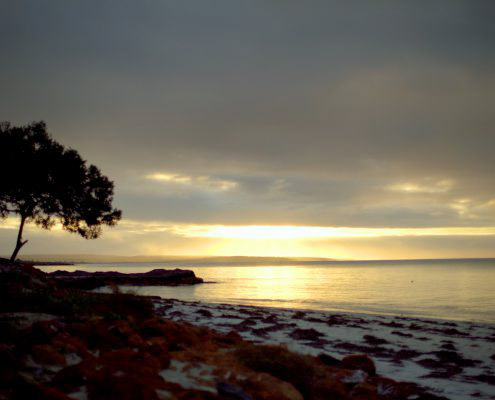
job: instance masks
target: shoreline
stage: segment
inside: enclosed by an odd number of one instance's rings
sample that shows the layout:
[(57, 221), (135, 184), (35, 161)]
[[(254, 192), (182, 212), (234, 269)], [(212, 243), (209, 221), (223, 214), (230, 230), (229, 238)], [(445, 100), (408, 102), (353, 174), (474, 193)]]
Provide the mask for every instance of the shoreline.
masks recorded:
[[(347, 314), (365, 317), (381, 317), (396, 318), (416, 320), (422, 321), (420, 320), (435, 322), (445, 322), (475, 324), (492, 326), (495, 329), (495, 321), (470, 320), (462, 319), (455, 319), (431, 316), (424, 316), (411, 313), (412, 314), (396, 313), (383, 311), (383, 312), (369, 310), (367, 311), (357, 311), (334, 308), (317, 309), (313, 308), (297, 307), (286, 307), (268, 306), (230, 302), (211, 302), (200, 300), (184, 300), (173, 298), (167, 298), (177, 301), (187, 303), (201, 303), (206, 305), (219, 306), (229, 306), (250, 307), (271, 310), (312, 312), (317, 313), (342, 314)], [(218, 282), (210, 282), (206, 281), (201, 284), (212, 284)], [(136, 286), (128, 286), (131, 290), (136, 289)], [(153, 295), (149, 295), (151, 297), (162, 297)], [(138, 293), (139, 295), (146, 296), (148, 295)]]
[[(356, 268), (329, 268), (318, 266), (244, 267), (226, 266), (207, 267), (191, 265), (186, 267), (208, 282), (213, 281), (217, 284), (203, 285), (195, 290), (156, 288), (146, 288), (138, 292), (144, 295), (153, 295), (184, 300), (253, 305), (262, 307), (289, 308), (346, 312), (381, 315), (400, 315), (406, 317), (425, 318), (494, 323), (495, 299), (491, 284), (495, 278), (495, 265), (478, 264), (457, 266), (450, 265), (434, 268), (429, 264), (414, 266), (385, 267), (363, 266)], [(166, 267), (158, 263), (137, 264), (128, 266), (116, 265), (85, 265), (66, 269), (84, 269), (91, 271), (117, 270), (123, 272), (137, 272)], [(53, 271), (53, 268), (42, 268), (46, 271)]]
[[(291, 351), (278, 340), (271, 345), (255, 340), (246, 340), (227, 323), (223, 334), (217, 326), (199, 326), (185, 322), (175, 322), (171, 316), (184, 318), (184, 313), (173, 309), (175, 303), (183, 311), (192, 304), (122, 293), (117, 289), (111, 294), (96, 293), (74, 288), (65, 288), (30, 265), (0, 265), (1, 300), (0, 325), (0, 398), (34, 398), (42, 400), (98, 400), (110, 398), (153, 400), (207, 399), (272, 400), (321, 400), (331, 398), (346, 400), (370, 399), (391, 400), (447, 400), (445, 396), (436, 396), (420, 384), (395, 380), (376, 370), (375, 362), (361, 351), (339, 358), (326, 354), (314, 355)], [(217, 316), (240, 324), (240, 317), (226, 306), (208, 309), (190, 309), (210, 322)], [(273, 324), (280, 315), (267, 315), (245, 307), (241, 310), (249, 315), (246, 332), (259, 317)], [(317, 331), (310, 329), (300, 329), (298, 333), (304, 340)], [(302, 321), (306, 314), (302, 313), (298, 316)], [(201, 308), (203, 304), (193, 303)]]
[(356, 313), (279, 308), (229, 304), (194, 302), (152, 296), (155, 309), (161, 317), (180, 322), (186, 322), (199, 326), (207, 326), (221, 333), (236, 332), (244, 339), (260, 344), (285, 344), (290, 351), (317, 356), (323, 353), (338, 358), (357, 353), (366, 354), (374, 359), (379, 373), (403, 381), (410, 381), (421, 385), (437, 395), (453, 399), (489, 399), (495, 397), (495, 325), (490, 323)]
[[(319, 312), (353, 314), (367, 316), (382, 316), (402, 318), (460, 323), (465, 323), (491, 325), (495, 327), (495, 319), (469, 318), (436, 315), (429, 313), (418, 313), (414, 311), (387, 309), (357, 309), (349, 307), (344, 308), (324, 306), (320, 308), (316, 308), (311, 305), (300, 305), (305, 302), (299, 302), (295, 300), (279, 300), (268, 299), (264, 300), (256, 299), (225, 299), (201, 297), (185, 296), (175, 293), (168, 293), (162, 294), (163, 290), (160, 286), (134, 285), (119, 285), (123, 291), (128, 290), (132, 292), (136, 292), (140, 295), (145, 296), (175, 299), (179, 301), (190, 302), (202, 302), (206, 304), (219, 305), (234, 305), (272, 309), (289, 310), (296, 310), (312, 312)], [(224, 282), (203, 280), (202, 285), (222, 284)], [(111, 287), (102, 287), (98, 289), (105, 293), (111, 293)], [(280, 305), (274, 304), (275, 303), (280, 303)]]

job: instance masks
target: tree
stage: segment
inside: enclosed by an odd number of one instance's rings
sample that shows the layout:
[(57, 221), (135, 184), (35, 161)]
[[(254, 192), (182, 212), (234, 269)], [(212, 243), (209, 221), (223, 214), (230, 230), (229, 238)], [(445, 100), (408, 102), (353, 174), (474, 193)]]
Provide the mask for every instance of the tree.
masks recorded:
[(23, 230), (26, 223), (33, 222), (42, 228), (49, 229), (59, 222), (64, 230), (78, 234), (87, 239), (94, 239), (100, 236), (103, 225), (113, 226), (121, 219), (121, 211), (112, 207), (114, 184), (107, 177), (103, 176), (97, 166), (87, 164), (75, 150), (66, 148), (51, 138), (47, 132), (45, 123), (41, 121), (24, 126), (13, 127), (9, 122), (0, 122), (0, 218), (5, 218), (10, 214), (20, 215), (20, 223), (15, 248), (9, 261), (14, 262), (20, 249), (26, 244), (27, 240), (23, 240)]

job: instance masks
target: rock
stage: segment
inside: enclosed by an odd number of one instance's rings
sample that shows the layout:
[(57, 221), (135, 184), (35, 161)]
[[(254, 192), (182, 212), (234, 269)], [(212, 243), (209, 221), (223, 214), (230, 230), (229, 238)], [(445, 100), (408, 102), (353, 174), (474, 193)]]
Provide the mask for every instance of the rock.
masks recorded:
[(451, 363), (461, 367), (471, 367), (475, 366), (481, 362), (477, 360), (467, 359), (463, 357), (455, 351), (441, 350), (428, 353), (436, 355), (439, 360), (443, 363)]
[(139, 334), (133, 334), (128, 337), (128, 341), (127, 343), (130, 347), (140, 349), (144, 347), (145, 347), (146, 343)]
[(235, 345), (239, 344), (243, 341), (242, 337), (238, 333), (234, 331), (231, 331), (227, 334), (216, 337), (216, 342), (228, 345)]
[(87, 360), (75, 365), (66, 367), (56, 373), (55, 377), (53, 378), (52, 383), (63, 389), (64, 391), (69, 392), (76, 390), (80, 386), (87, 384), (87, 382), (96, 377), (97, 371), (97, 363), (93, 360)]
[(413, 335), (409, 333), (405, 333), (400, 331), (392, 331), (391, 333), (395, 335), (399, 335), (397, 336), (412, 338), (413, 336)]
[(440, 347), (445, 350), (455, 351), (457, 350), (455, 346), (451, 343), (443, 343)]
[(170, 355), (168, 350), (169, 346), (165, 339), (159, 336), (158, 337), (154, 337), (148, 340), (145, 345), (144, 350), (156, 357), (160, 364), (161, 368), (167, 368), (170, 364)]
[(32, 350), (33, 359), (37, 362), (41, 364), (50, 365), (60, 365), (62, 366), (66, 364), (65, 357), (57, 351), (55, 347), (49, 344), (43, 345), (33, 345)]
[[(158, 400), (157, 390), (167, 390), (163, 381), (158, 375), (144, 375), (114, 374), (104, 370), (99, 377), (89, 382), (87, 386), (90, 400), (106, 400), (110, 399), (129, 400)], [(201, 399), (201, 397), (188, 397), (192, 399)]]
[(321, 337), (325, 335), (324, 334), (312, 328), (308, 329), (303, 329), (299, 328), (290, 332), (289, 336), (296, 340), (303, 340), (312, 341), (317, 340)]
[(266, 373), (291, 384), (301, 393), (304, 398), (313, 399), (335, 398), (338, 399), (345, 394), (345, 388), (338, 380), (334, 379), (332, 370), (315, 357), (293, 353), (281, 346), (252, 345), (248, 346), (244, 345), (237, 350), (235, 354), (238, 360), (244, 365), (254, 370)]
[(203, 283), (203, 279), (195, 277), (194, 271), (178, 269), (170, 270), (160, 269), (156, 269), (145, 273), (135, 273), (127, 274), (114, 271), (102, 272), (72, 271), (74, 272), (62, 271), (57, 271), (47, 274), (48, 278), (53, 280), (66, 288), (77, 288), (89, 290), (104, 286), (115, 285), (159, 286), (162, 285), (166, 286), (189, 285)]
[(376, 391), (377, 395), (381, 398), (390, 399), (407, 399), (411, 397), (417, 396), (424, 391), (417, 387), (417, 385), (411, 383), (407, 383), (397, 382), (389, 378), (378, 376), (370, 377), (366, 380), (366, 384), (376, 387)]
[(251, 330), (253, 335), (264, 338), (268, 336), (268, 334), (272, 332), (279, 331), (281, 328), (282, 327), (276, 324), (274, 325), (273, 325), (266, 327), (254, 329)]
[(126, 373), (134, 373), (138, 367), (140, 374), (158, 374), (162, 366), (161, 362), (154, 356), (147, 352), (136, 352), (129, 348), (123, 348), (117, 350), (111, 351), (103, 354), (99, 359), (99, 363), (106, 369), (112, 373), (120, 371)]
[[(172, 321), (155, 318), (144, 322), (142, 326), (142, 332), (145, 338), (156, 336), (162, 336), (169, 345), (169, 351), (177, 351), (181, 349), (201, 344), (205, 346), (211, 342), (205, 341), (201, 337), (202, 329), (186, 323), (180, 324)], [(202, 331), (208, 334), (209, 330), (207, 329)]]
[(484, 374), (480, 374), (476, 376), (469, 376), (469, 379), (473, 379), (477, 381), (490, 384), (495, 386), (495, 376), (493, 375)]
[(61, 391), (59, 389), (51, 387), (48, 387), (41, 385), (37, 387), (39, 391), (37, 399), (42, 400), (73, 400)]
[(57, 336), (53, 338), (52, 343), (58, 351), (64, 354), (75, 353), (80, 356), (84, 358), (88, 356), (88, 350), (85, 342), (77, 337), (72, 336), (66, 332), (60, 332)]
[(342, 361), (342, 366), (346, 368), (353, 369), (359, 369), (365, 371), (368, 375), (372, 376), (376, 375), (376, 368), (372, 359), (366, 355), (351, 355), (343, 358)]
[(354, 369), (338, 368), (332, 375), (333, 379), (347, 387), (351, 388), (357, 384), (364, 382), (368, 378), (368, 374), (364, 371), (360, 369)]
[(208, 310), (204, 309), (200, 309), (196, 311), (196, 313), (201, 315), (205, 317), (212, 317), (212, 313)]
[(462, 332), (454, 328), (451, 328), (447, 329), (439, 329), (438, 331), (446, 335), (455, 336), (459, 337), (460, 336), (467, 336), (470, 334), (463, 332)]
[(216, 386), (217, 391), (219, 395), (226, 396), (229, 398), (233, 399), (244, 400), (253, 400), (253, 399), (250, 395), (246, 394), (242, 388), (222, 382), (218, 382)]
[(50, 341), (52, 337), (54, 337), (62, 328), (60, 322), (56, 320), (49, 320), (47, 321), (37, 321), (33, 323), (32, 328), (33, 340), (38, 343), (46, 343)]
[(425, 377), (438, 378), (443, 378), (448, 379), (455, 375), (460, 374), (463, 370), (463, 368), (457, 365), (450, 363), (446, 363), (442, 361), (433, 359), (425, 358), (427, 359), (422, 359), (415, 361), (420, 365), (426, 368), (434, 370)]
[(301, 311), (297, 311), (297, 313), (296, 311), (292, 317), (294, 319), (304, 319), (304, 318), (306, 315), (306, 313)]
[(394, 357), (397, 361), (408, 360), (419, 356), (423, 354), (415, 350), (409, 349), (402, 349), (395, 353)]
[(87, 339), (90, 334), (91, 329), (89, 324), (81, 322), (72, 322), (68, 324), (67, 324), (66, 328), (67, 332), (71, 333), (71, 334), (87, 341)]
[(351, 400), (373, 400), (378, 399), (378, 392), (376, 386), (368, 382), (362, 382), (355, 385), (350, 392), (349, 396)]
[(391, 322), (380, 322), (380, 325), (385, 326), (396, 328), (403, 328), (404, 326), (404, 324), (393, 321), (389, 321)]
[(90, 330), (87, 337), (87, 341), (89, 349), (94, 349), (99, 348), (105, 351), (123, 347), (126, 342), (124, 339), (116, 335), (111, 330), (112, 326), (106, 323), (102, 322), (96, 322), (90, 326)]
[(323, 354), (318, 355), (318, 357), (325, 365), (332, 366), (337, 366), (341, 364), (341, 360), (338, 359), (331, 356), (327, 354), (321, 353)]
[(111, 333), (125, 340), (129, 338), (131, 336), (135, 334), (135, 332), (130, 326), (128, 322), (124, 320), (118, 320), (114, 322), (114, 326), (109, 329), (110, 333)]
[(335, 348), (344, 349), (350, 352), (356, 353), (371, 354), (376, 356), (387, 357), (392, 357), (392, 351), (384, 347), (359, 344), (344, 342), (338, 342), (333, 344)]
[(338, 381), (338, 379), (333, 379), (328, 375), (316, 379), (312, 382), (312, 386), (310, 390), (310, 398), (315, 399), (332, 399), (341, 400), (348, 399), (348, 391), (345, 385)]
[(21, 363), (17, 358), (13, 350), (13, 346), (9, 346), (5, 344), (0, 344), (0, 387), (4, 384), (7, 386), (16, 379), (17, 375), (15, 371), (21, 368)]
[(364, 335), (363, 338), (366, 343), (374, 345), (381, 345), (390, 343), (387, 340), (373, 336), (374, 335)]
[(335, 315), (333, 315), (328, 318), (327, 323), (329, 326), (346, 324), (347, 321), (343, 317)]
[[(242, 387), (243, 395), (248, 396), (247, 398), (258, 400), (302, 400), (304, 399), (300, 392), (290, 383), (276, 378), (269, 374), (263, 373), (250, 373), (245, 380), (240, 380), (236, 386)], [(234, 399), (237, 398), (224, 394), (225, 398), (230, 399)]]

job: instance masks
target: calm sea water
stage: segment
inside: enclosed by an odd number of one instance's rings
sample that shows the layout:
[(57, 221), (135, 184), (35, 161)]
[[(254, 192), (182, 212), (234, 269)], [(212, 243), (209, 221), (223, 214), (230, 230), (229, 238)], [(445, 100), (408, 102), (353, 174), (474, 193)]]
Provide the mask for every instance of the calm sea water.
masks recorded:
[[(343, 262), (309, 263), (301, 265), (254, 266), (225, 265), (180, 266), (194, 271), (196, 275), (211, 283), (193, 286), (171, 287), (145, 287), (137, 289), (139, 293), (189, 301), (198, 301), (275, 307), (410, 316), (495, 323), (495, 260), (404, 261)], [(68, 267), (44, 267), (45, 272), (61, 268), (69, 270), (81, 269), (90, 271), (101, 270), (115, 270), (123, 272), (143, 272), (156, 268), (171, 268), (170, 264), (156, 263), (101, 264), (80, 264)]]

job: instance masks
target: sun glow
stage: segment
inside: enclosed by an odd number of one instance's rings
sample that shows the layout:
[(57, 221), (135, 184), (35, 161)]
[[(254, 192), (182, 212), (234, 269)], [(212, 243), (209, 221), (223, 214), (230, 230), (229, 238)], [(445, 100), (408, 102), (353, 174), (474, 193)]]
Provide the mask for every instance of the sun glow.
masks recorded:
[(200, 225), (186, 225), (184, 226), (176, 226), (172, 229), (177, 235), (188, 237), (219, 238), (262, 240), (280, 240), (303, 239), (334, 238), (370, 238), (392, 236), (462, 236), (495, 235), (495, 227), (456, 227), (434, 228), (371, 228), (349, 227), (329, 227), (307, 226), (264, 226), (260, 225), (246, 226)]
[(391, 185), (387, 186), (388, 190), (406, 193), (419, 193), (432, 194), (445, 193), (451, 190), (454, 185), (454, 181), (450, 179), (446, 179), (437, 181), (432, 181), (431, 179), (427, 179), (420, 183), (416, 182), (404, 182)]
[[(414, 228), (388, 228), (354, 227), (307, 226), (285, 225), (219, 225), (197, 224), (185, 224), (128, 220), (122, 220), (116, 228), (105, 231), (117, 234), (135, 234), (140, 235), (158, 233), (167, 233), (175, 236), (187, 238), (226, 239), (261, 240), (271, 240), (290, 241), (295, 239), (304, 240), (340, 238), (362, 238), (440, 236), (495, 236), (495, 227), (436, 227)], [(11, 230), (18, 229), (18, 221), (13, 218), (8, 218), (0, 223), (0, 229), (7, 229)], [(53, 226), (52, 231), (61, 231), (63, 227), (58, 223)], [(32, 224), (28, 224), (25, 229), (39, 229)]]
[[(226, 225), (175, 223), (168, 221), (145, 221), (125, 219), (112, 229), (105, 229), (101, 239), (96, 241), (83, 241), (75, 235), (67, 235), (58, 223), (49, 231), (42, 230), (33, 223), (26, 224), (25, 237), (30, 239), (30, 243), (54, 238), (54, 248), (58, 249), (63, 242), (63, 248), (76, 248), (75, 246), (85, 246), (89, 254), (101, 252), (119, 254), (210, 256), (257, 256), (280, 257), (326, 257), (348, 259), (410, 258), (411, 253), (417, 258), (460, 257), (493, 257), (493, 252), (466, 252), (463, 248), (446, 252), (438, 253), (434, 250), (417, 248), (417, 243), (432, 242), (438, 237), (441, 243), (444, 238), (452, 237), (464, 238), (468, 244), (478, 237), (484, 240), (492, 240), (495, 235), (495, 227), (454, 227), (398, 228), (347, 227), (282, 225)], [(13, 217), (0, 221), (0, 233), (6, 237), (15, 237), (15, 232), (19, 227), (19, 221)], [(415, 238), (425, 238), (418, 242)]]

